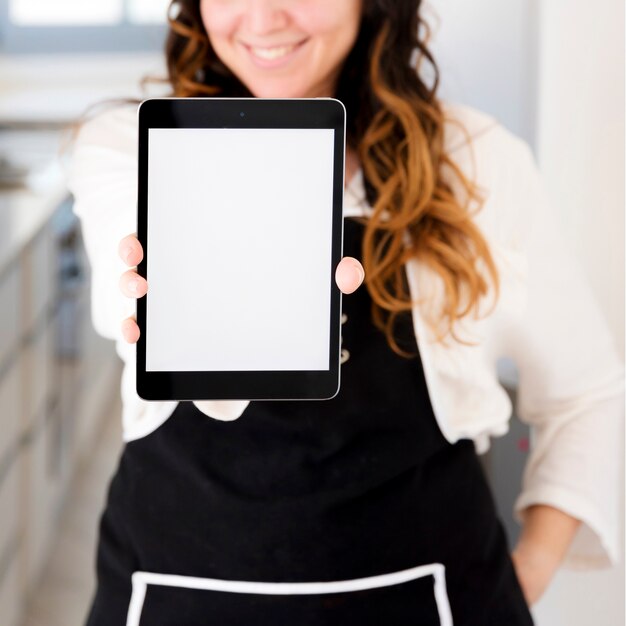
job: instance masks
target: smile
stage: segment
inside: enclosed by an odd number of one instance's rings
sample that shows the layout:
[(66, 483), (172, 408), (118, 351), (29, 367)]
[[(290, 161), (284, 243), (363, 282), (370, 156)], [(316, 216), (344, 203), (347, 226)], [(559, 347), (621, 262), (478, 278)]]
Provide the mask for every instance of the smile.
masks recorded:
[(265, 48), (251, 47), (250, 50), (257, 56), (263, 59), (271, 60), (285, 56), (296, 48), (297, 44), (292, 45), (275, 47), (269, 48)]
[(287, 44), (269, 47), (261, 47), (244, 44), (251, 55), (253, 60), (257, 61), (264, 65), (272, 64), (272, 65), (280, 63), (288, 58), (307, 41), (305, 40), (292, 44)]

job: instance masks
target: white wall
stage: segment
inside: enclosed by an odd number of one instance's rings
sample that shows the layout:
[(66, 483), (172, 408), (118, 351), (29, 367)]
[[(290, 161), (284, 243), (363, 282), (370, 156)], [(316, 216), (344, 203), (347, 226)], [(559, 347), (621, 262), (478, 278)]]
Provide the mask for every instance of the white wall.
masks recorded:
[[(624, 350), (624, 0), (603, 0), (594, 4), (581, 0), (551, 0), (540, 3), (539, 95), (537, 113), (537, 154), (547, 189), (560, 213), (569, 243), (577, 252), (606, 315), (623, 356)], [(624, 562), (618, 568), (594, 573), (561, 572), (535, 611), (539, 626), (618, 626), (624, 624)]]
[(470, 105), (493, 115), (510, 130), (534, 145), (535, 136), (536, 42), (537, 37), (535, 0), (427, 0), (427, 9), (424, 14), (433, 28), (432, 52), (441, 72), (441, 96)]
[(569, 241), (575, 247), (591, 279), (624, 356), (624, 0), (603, 0), (594, 4), (581, 0), (550, 0), (541, 4), (540, 11), (540, 47), (537, 154), (547, 187), (560, 211)]
[[(579, 0), (429, 0), (439, 19), (432, 48), (442, 73), (442, 96), (488, 111), (533, 147), (548, 191), (561, 216), (566, 238), (581, 260), (610, 325), (623, 357), (624, 347), (624, 0), (601, 0), (595, 3)], [(619, 626), (624, 624), (624, 564), (617, 568), (598, 572), (560, 572), (541, 602), (533, 609), (537, 626)]]

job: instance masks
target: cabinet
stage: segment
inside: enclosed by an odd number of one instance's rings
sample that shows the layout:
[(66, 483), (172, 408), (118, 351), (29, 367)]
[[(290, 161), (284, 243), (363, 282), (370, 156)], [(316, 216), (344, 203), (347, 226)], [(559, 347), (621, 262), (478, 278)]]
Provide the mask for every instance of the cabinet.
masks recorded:
[(112, 343), (98, 336), (90, 325), (90, 274), (77, 221), (71, 210), (71, 199), (66, 197), (56, 204), (34, 232), (0, 268), (0, 544), (0, 626), (19, 626), (27, 600), (35, 593), (57, 532), (59, 518), (75, 471), (89, 451), (103, 417), (103, 398), (114, 392), (119, 384), (119, 362)]

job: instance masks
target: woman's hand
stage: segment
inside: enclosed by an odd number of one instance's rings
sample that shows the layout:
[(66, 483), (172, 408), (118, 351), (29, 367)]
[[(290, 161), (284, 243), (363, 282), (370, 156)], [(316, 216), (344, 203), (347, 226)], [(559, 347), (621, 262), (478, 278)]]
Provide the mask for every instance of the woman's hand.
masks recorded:
[(511, 555), (518, 579), (526, 601), (529, 606), (534, 605), (541, 597), (546, 590), (555, 573), (558, 568), (559, 562), (554, 559), (552, 555), (535, 546), (528, 545), (523, 547), (518, 545)]
[[(120, 279), (119, 284), (122, 294), (127, 297), (138, 298), (142, 297), (147, 293), (148, 287), (147, 281), (137, 273), (136, 269), (130, 269), (123, 273)], [(143, 260), (143, 250), (141, 244), (134, 233), (125, 237), (120, 241), (118, 249), (119, 255), (125, 263), (131, 267), (135, 267)], [(139, 338), (140, 332), (135, 315), (123, 320), (121, 327), (123, 337), (129, 343), (136, 343)]]
[[(125, 297), (136, 298), (142, 297), (147, 293), (148, 287), (147, 281), (137, 273), (135, 268), (143, 260), (143, 248), (134, 233), (123, 238), (120, 242), (118, 250), (121, 259), (132, 268), (123, 273), (120, 279), (120, 289)], [(361, 284), (364, 278), (364, 271), (360, 262), (352, 257), (344, 257), (336, 268), (335, 279), (338, 287), (345, 294), (349, 294), (355, 291)], [(121, 328), (124, 339), (129, 343), (137, 343), (140, 333), (135, 316), (123, 320)]]
[(537, 602), (544, 593), (557, 570), (575, 534), (580, 522), (576, 519), (557, 509), (546, 505), (534, 505), (525, 510), (523, 530), (519, 542), (512, 554), (513, 563), (527, 603), (530, 607)]

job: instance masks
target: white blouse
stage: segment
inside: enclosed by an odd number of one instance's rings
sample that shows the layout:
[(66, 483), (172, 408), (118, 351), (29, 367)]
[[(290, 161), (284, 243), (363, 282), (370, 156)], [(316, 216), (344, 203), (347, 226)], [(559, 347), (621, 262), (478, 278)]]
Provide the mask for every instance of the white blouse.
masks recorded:
[[(481, 316), (465, 316), (457, 327), (457, 334), (473, 346), (449, 339), (439, 344), (425, 321), (425, 312), (439, 310), (445, 293), (436, 273), (415, 260), (406, 264), (411, 296), (425, 300), (413, 309), (413, 321), (430, 398), (440, 428), (450, 443), (462, 438), (473, 438), (479, 453), (489, 448), (489, 438), (506, 433), (513, 406), (497, 375), (497, 360), (506, 356), (515, 363), (519, 377), (516, 414), (532, 427), (532, 445), (515, 511), (520, 519), (528, 505), (547, 503), (583, 521), (565, 561), (575, 567), (603, 566), (617, 561), (620, 549), (619, 526), (620, 443), (624, 413), (624, 369), (605, 319), (581, 267), (561, 239), (559, 226), (545, 193), (529, 147), (490, 117), (465, 106), (445, 105), (448, 118), (462, 122), (472, 139), (471, 144), (451, 120), (444, 131), (447, 150), (461, 170), (481, 187), (485, 201), (474, 219), (487, 241), (501, 277), (500, 296), (493, 311), (491, 297), (480, 305)], [(85, 123), (76, 139), (68, 179), (92, 271), (92, 320), (97, 333), (116, 341), (116, 351), (125, 363), (121, 384), (124, 442), (139, 438), (155, 430), (174, 412), (177, 401), (144, 401), (135, 390), (135, 345), (124, 342), (120, 322), (136, 312), (136, 299), (123, 297), (118, 287), (121, 274), (128, 269), (116, 253), (120, 239), (136, 230), (137, 174), (137, 123), (135, 106), (115, 108)], [(237, 420), (245, 410), (249, 401), (197, 401), (196, 406), (209, 417), (222, 420)], [(345, 191), (344, 216), (366, 215), (371, 209), (365, 199), (362, 174), (359, 170)], [(460, 198), (463, 190), (452, 176), (449, 182)]]

